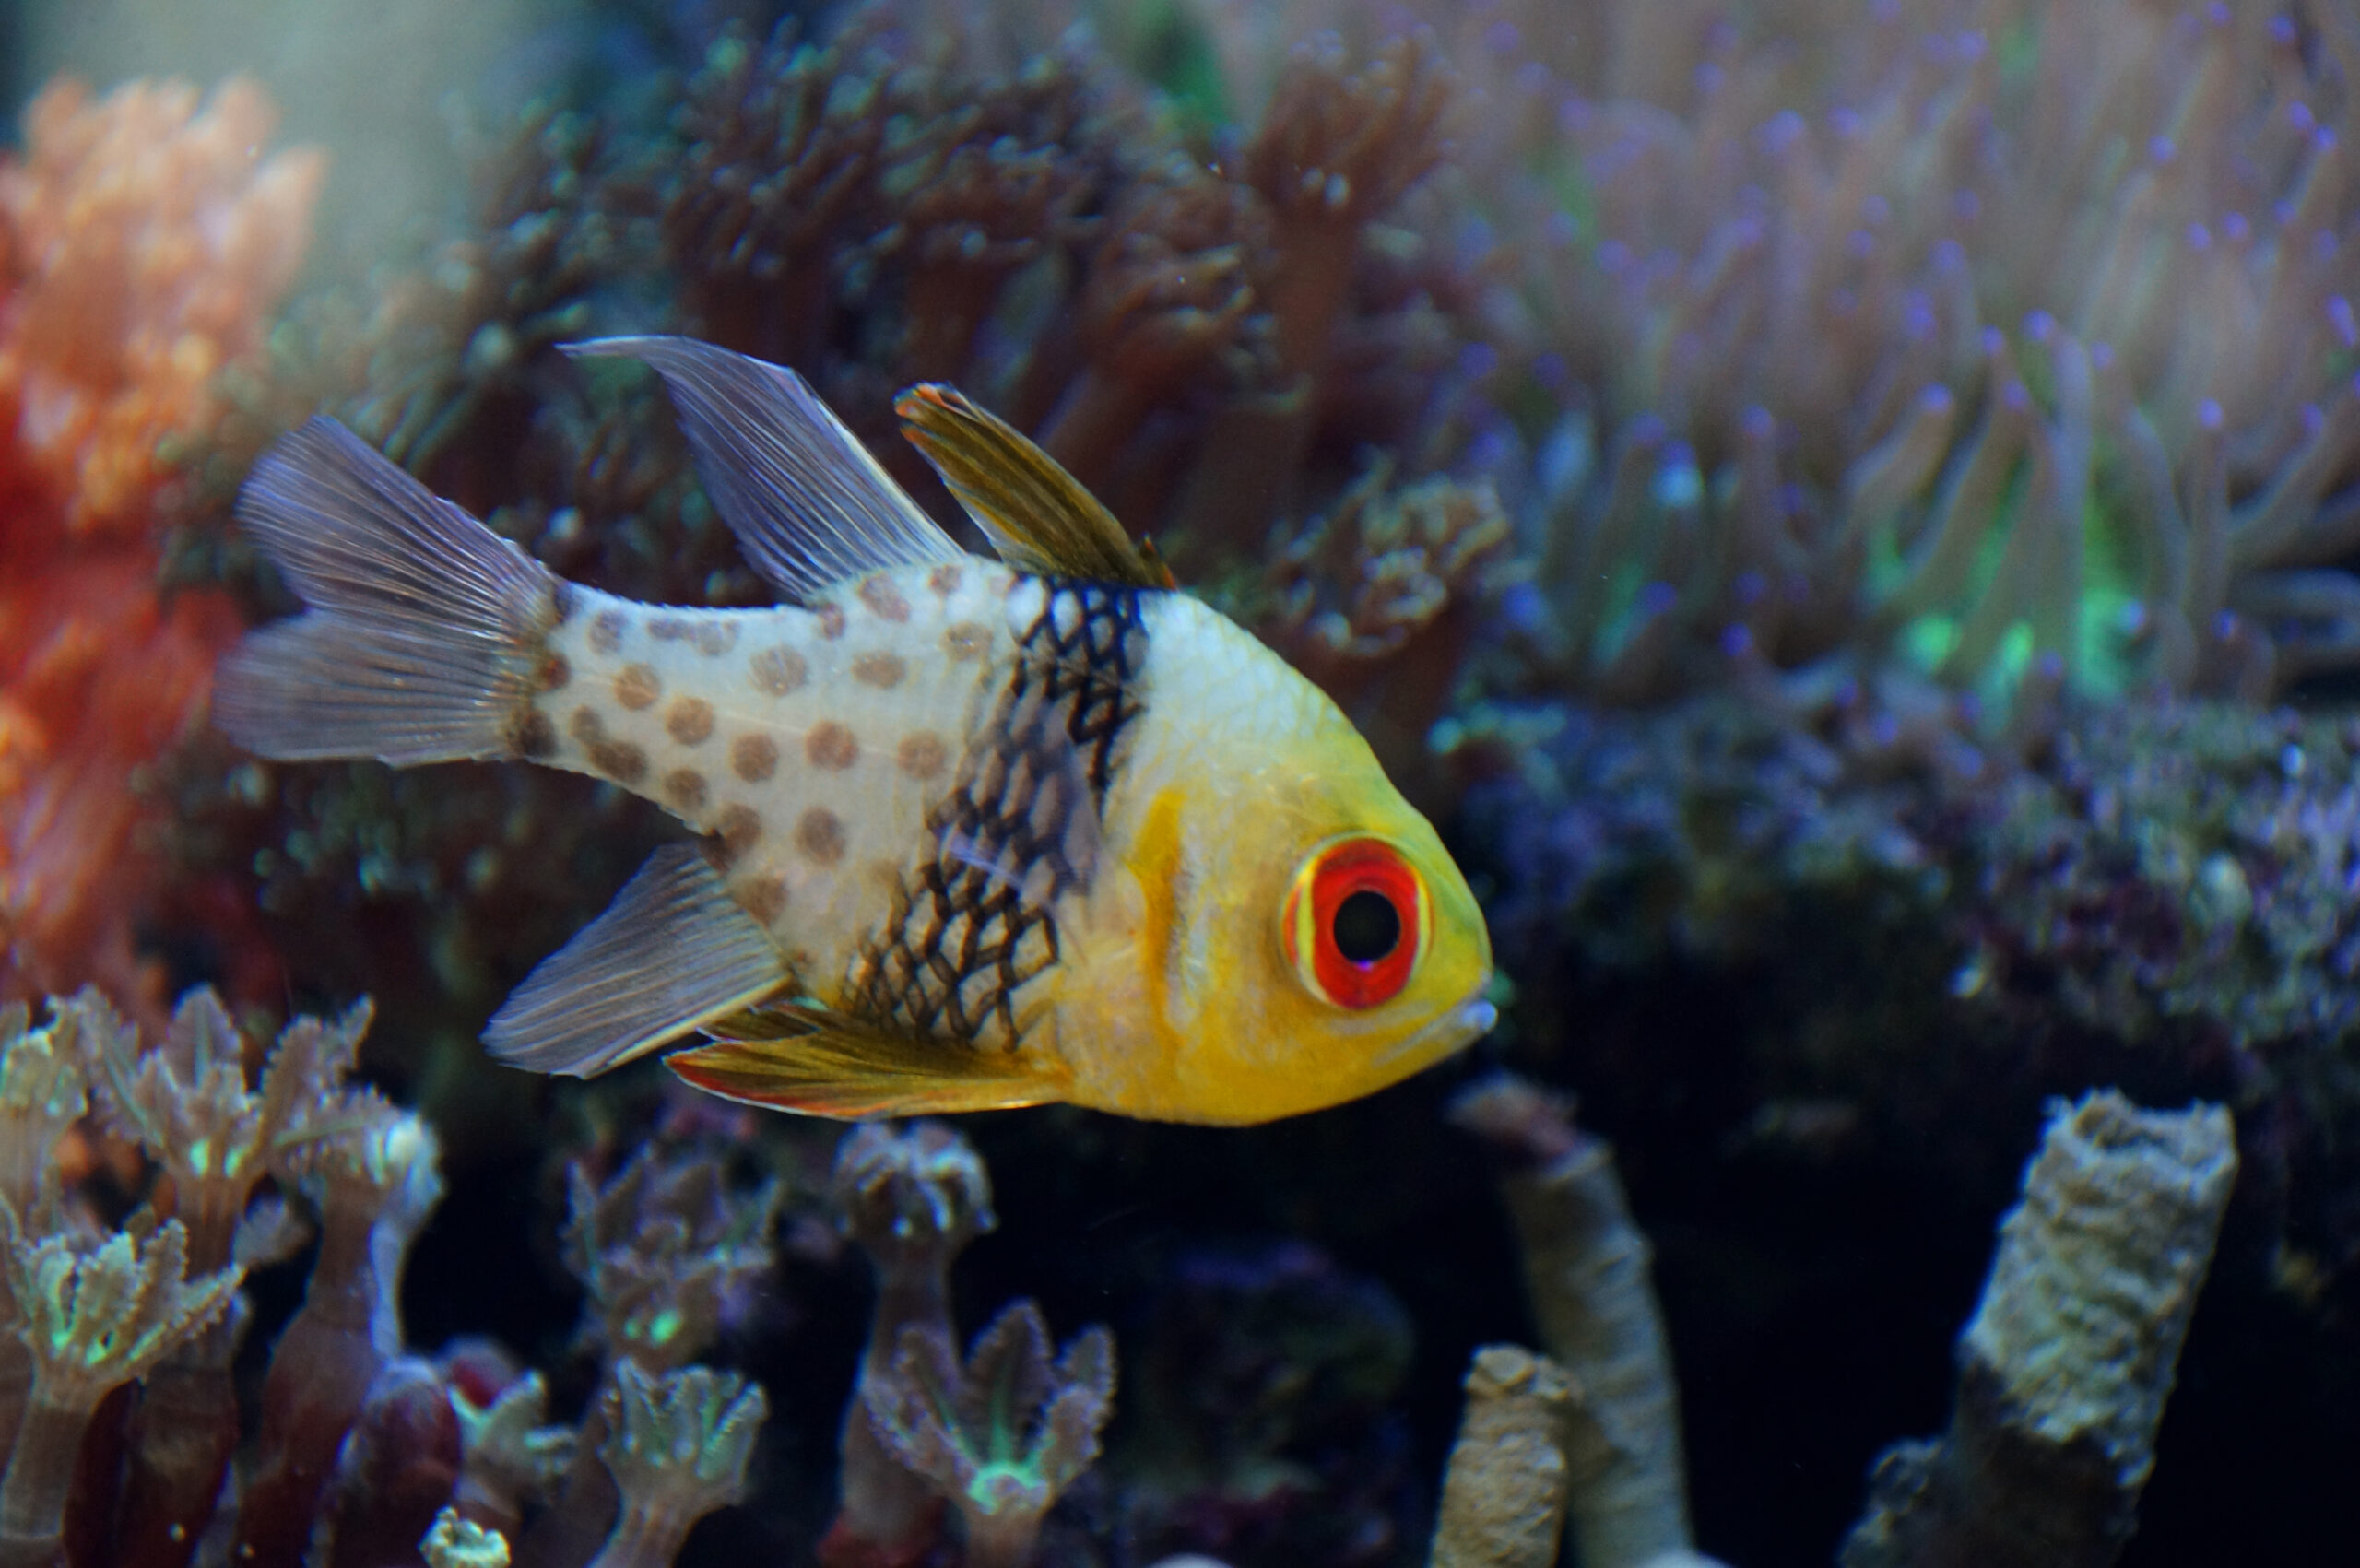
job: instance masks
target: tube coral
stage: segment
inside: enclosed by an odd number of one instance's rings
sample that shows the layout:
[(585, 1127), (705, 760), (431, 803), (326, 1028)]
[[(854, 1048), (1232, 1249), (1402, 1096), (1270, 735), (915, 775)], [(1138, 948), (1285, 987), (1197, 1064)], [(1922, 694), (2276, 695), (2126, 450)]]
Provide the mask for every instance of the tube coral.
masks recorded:
[(2001, 1221), (1999, 1249), (1976, 1311), (1960, 1338), (1958, 1390), (1950, 1431), (1941, 1441), (1898, 1444), (1878, 1461), (1868, 1513), (1843, 1549), (1845, 1568), (2053, 1565), (2057, 1568), (2101, 1568), (2116, 1561), (2135, 1526), (2138, 1498), (2153, 1465), (2154, 1439), (2237, 1167), (2230, 1120), (2223, 1108), (2198, 1104), (2182, 1113), (2142, 1112), (2110, 1090), (2054, 1105), (2041, 1147), (2025, 1168), (2022, 1203)]
[(1558, 1555), (1570, 1480), (1561, 1434), (1575, 1395), (1564, 1373), (1552, 1362), (1511, 1345), (1479, 1348), (1465, 1378), (1466, 1407), (1443, 1485), (1429, 1568), (1552, 1568)]
[(1453, 1102), (1452, 1120), (1481, 1134), (1527, 1168), (1511, 1171), (1502, 1185), (1522, 1246), (1527, 1286), (1542, 1340), (1578, 1390), (1566, 1422), (1564, 1456), (1570, 1468), (1570, 1513), (1580, 1558), (1601, 1568), (1639, 1564), (1692, 1549), (1674, 1377), (1649, 1275), (1652, 1248), (1630, 1217), (1609, 1148), (1573, 1127), (1568, 1107), (1530, 1084), (1502, 1073), (1466, 1091)]

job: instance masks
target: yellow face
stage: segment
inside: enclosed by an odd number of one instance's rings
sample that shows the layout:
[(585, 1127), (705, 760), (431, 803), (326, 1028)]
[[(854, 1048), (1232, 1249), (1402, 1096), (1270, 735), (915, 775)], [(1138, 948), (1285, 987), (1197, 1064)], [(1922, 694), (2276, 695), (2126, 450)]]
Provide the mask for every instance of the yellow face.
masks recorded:
[(1492, 1027), (1493, 1008), (1481, 997), (1493, 973), (1487, 928), (1473, 896), (1429, 823), (1394, 792), (1370, 758), (1340, 778), (1310, 774), (1269, 781), (1269, 811), (1227, 828), (1221, 858), (1242, 896), (1197, 909), (1229, 1024), (1210, 1023), (1199, 1043), (1210, 1073), (1233, 1090), (1239, 1119), (1259, 1119), (1339, 1103), (1386, 1087), (1462, 1048)]
[[(1363, 740), (1334, 706), (1257, 643), (1230, 629), (1257, 660), (1224, 644), (1194, 661), (1206, 712), (1150, 701), (1148, 718), (1162, 732), (1135, 757), (1131, 799), (1110, 825), (1113, 847), (1132, 873), (1141, 913), (1127, 949), (1121, 1006), (1103, 1008), (1095, 1059), (1077, 1063), (1076, 1099), (1145, 1117), (1215, 1123), (1253, 1123), (1340, 1103), (1386, 1087), (1460, 1049), (1492, 1026), (1493, 1008), (1481, 998), (1493, 971), (1487, 929), (1474, 897), (1430, 824), (1394, 790)], [(1254, 664), (1244, 696), (1210, 678), (1231, 657)]]

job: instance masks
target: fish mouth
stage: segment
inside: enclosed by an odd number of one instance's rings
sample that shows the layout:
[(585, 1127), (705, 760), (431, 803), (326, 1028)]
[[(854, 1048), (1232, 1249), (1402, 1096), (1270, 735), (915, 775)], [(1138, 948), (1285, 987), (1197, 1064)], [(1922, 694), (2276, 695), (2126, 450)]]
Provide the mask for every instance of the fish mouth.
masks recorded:
[(1493, 1029), (1498, 1020), (1495, 1006), (1479, 996), (1471, 996), (1388, 1047), (1377, 1058), (1378, 1066), (1412, 1071), (1453, 1055)]

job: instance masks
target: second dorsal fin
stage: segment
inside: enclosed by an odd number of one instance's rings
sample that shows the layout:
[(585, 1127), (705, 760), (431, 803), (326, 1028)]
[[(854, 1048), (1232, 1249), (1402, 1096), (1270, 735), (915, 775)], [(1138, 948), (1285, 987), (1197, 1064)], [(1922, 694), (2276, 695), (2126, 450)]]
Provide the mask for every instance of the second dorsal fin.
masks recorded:
[(802, 601), (835, 584), (882, 567), (962, 560), (965, 553), (910, 498), (801, 378), (790, 370), (687, 337), (652, 336), (604, 338), (563, 346), (571, 356), (636, 358), (659, 371), (674, 403), (708, 494), (754, 569), (790, 597)]
[(1026, 572), (1150, 588), (1171, 588), (1173, 578), (1158, 559), (1131, 539), (1119, 521), (1063, 467), (1021, 433), (950, 387), (929, 383), (909, 388), (896, 402), (907, 437), (932, 464), (1005, 561)]

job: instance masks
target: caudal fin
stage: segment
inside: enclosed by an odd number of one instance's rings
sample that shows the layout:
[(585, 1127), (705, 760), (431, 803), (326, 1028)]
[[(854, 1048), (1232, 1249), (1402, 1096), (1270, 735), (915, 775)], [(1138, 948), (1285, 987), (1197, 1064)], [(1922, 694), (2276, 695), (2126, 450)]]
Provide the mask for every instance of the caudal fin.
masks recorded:
[(459, 507), (439, 498), (331, 419), (315, 418), (277, 442), (257, 464), (240, 496), (238, 518), (306, 604), (306, 613), (252, 633), (221, 663), (213, 704), (215, 721), (230, 737), (259, 755), (289, 760), (369, 757), (397, 764), (516, 755), (515, 735), (530, 710), (543, 637), (558, 618), (559, 579)]

